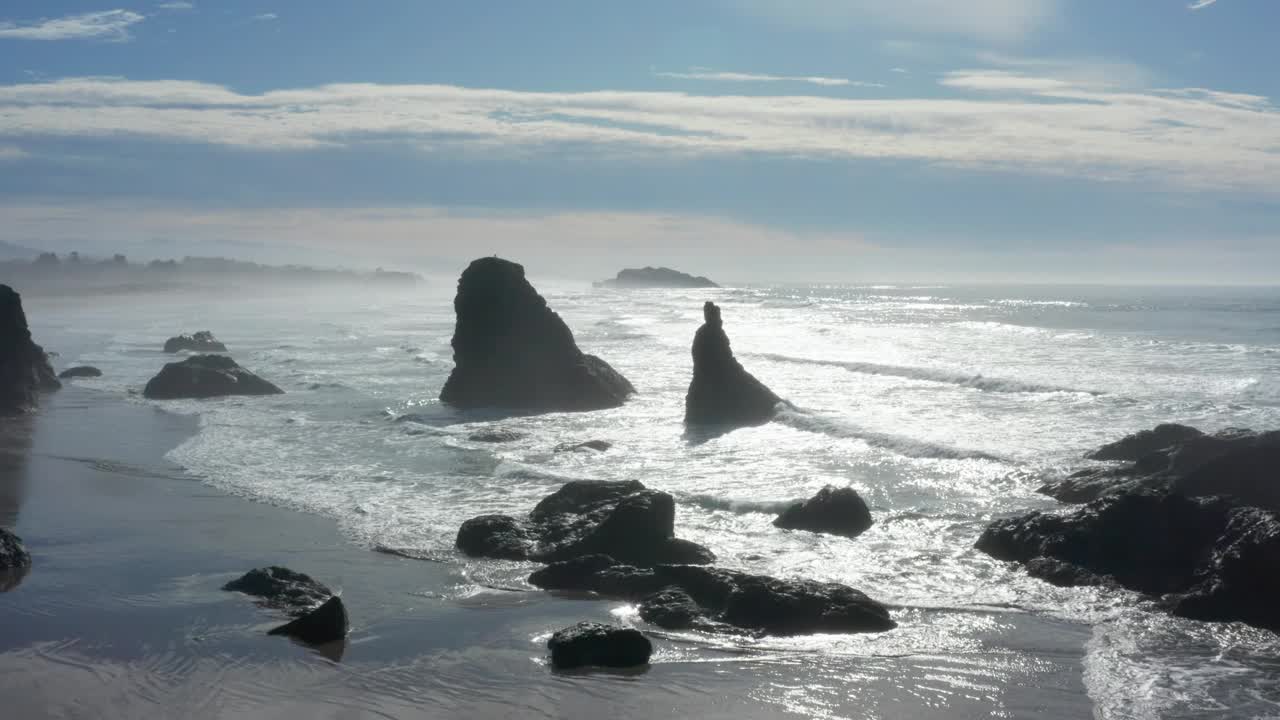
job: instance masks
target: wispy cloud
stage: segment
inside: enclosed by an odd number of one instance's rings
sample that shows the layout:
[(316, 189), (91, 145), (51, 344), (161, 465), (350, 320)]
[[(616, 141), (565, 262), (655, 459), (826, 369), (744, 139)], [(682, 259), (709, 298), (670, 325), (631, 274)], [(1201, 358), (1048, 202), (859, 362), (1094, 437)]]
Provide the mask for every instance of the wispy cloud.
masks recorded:
[(771, 22), (814, 30), (844, 31), (871, 26), (889, 30), (974, 37), (987, 41), (1016, 42), (1046, 26), (1058, 16), (1062, 0), (896, 0), (786, 0), (720, 0), (731, 7)]
[(10, 161), (23, 159), (29, 156), (27, 152), (16, 146), (10, 145), (0, 145), (0, 162)]
[(253, 15), (251, 19), (257, 21), (273, 21), (279, 18), (278, 14), (271, 12), (264, 13)]
[(1196, 0), (1187, 7), (1191, 10), (1199, 10), (1210, 6), (1216, 3), (1218, 0)]
[(157, 5), (158, 8), (168, 10), (183, 11), (192, 10), (196, 7), (195, 3), (184, 0), (176, 0), (168, 2), (162, 2)]
[(397, 141), (433, 152), (465, 149), (473, 153), (561, 153), (590, 146), (598, 157), (614, 151), (625, 156), (772, 154), (829, 160), (899, 159), (964, 168), (1131, 182), (1187, 189), (1239, 190), (1269, 194), (1280, 191), (1280, 110), (1266, 97), (1201, 89), (1117, 89), (1005, 69), (953, 71), (939, 80), (961, 97), (880, 98), (702, 95), (674, 92), (531, 92), (438, 85), (341, 84), (244, 94), (213, 84), (182, 81), (133, 81), (116, 78), (70, 78), (53, 82), (0, 85), (0, 141), (40, 136), (154, 139), (278, 151), (359, 146), (363, 143)]
[(24, 22), (0, 21), (0, 39), (42, 40), (46, 41), (76, 39), (97, 38), (120, 42), (131, 40), (129, 28), (145, 20), (145, 16), (129, 10), (117, 9), (56, 18)]
[(716, 71), (708, 68), (696, 67), (684, 72), (655, 72), (654, 76), (673, 79), (707, 81), (747, 83), (776, 83), (781, 82), (810, 84), (826, 86), (885, 87), (881, 84), (840, 78), (819, 76), (787, 76), (753, 73)]

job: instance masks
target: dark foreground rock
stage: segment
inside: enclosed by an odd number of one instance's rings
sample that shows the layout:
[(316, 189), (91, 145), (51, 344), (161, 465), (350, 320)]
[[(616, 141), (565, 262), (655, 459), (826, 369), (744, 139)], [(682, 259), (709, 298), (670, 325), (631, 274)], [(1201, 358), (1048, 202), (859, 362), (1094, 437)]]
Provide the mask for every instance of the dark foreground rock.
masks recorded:
[(724, 569), (691, 565), (667, 564), (644, 568), (625, 564), (605, 555), (592, 555), (552, 564), (531, 574), (528, 582), (543, 589), (588, 591), (638, 602), (642, 619), (672, 630), (731, 628), (773, 635), (880, 632), (896, 628), (887, 607), (849, 586), (805, 580), (788, 580)]
[(1211, 621), (1236, 621), (1280, 631), (1280, 519), (1275, 512), (1241, 505), (1224, 498), (1187, 496), (1171, 491), (1140, 490), (1109, 495), (1066, 515), (1035, 512), (992, 523), (980, 537), (976, 548), (999, 559), (1022, 563), (1031, 574), (1060, 585), (1114, 584), (1153, 596), (1162, 608), (1178, 616)]
[(318, 607), (293, 621), (269, 631), (268, 635), (283, 635), (311, 645), (320, 645), (345, 639), (350, 625), (344, 604), (338, 596), (332, 596)]
[(8, 570), (31, 567), (31, 557), (18, 536), (4, 528), (0, 528), (0, 570)]
[(821, 489), (813, 498), (788, 506), (772, 523), (777, 527), (785, 529), (805, 530), (818, 533), (832, 534), (852, 538), (864, 532), (872, 526), (873, 520), (868, 507), (856, 491), (849, 487), (839, 488), (829, 485)]
[(703, 276), (694, 276), (666, 267), (646, 267), (637, 269), (633, 268), (620, 271), (614, 279), (603, 281), (597, 286), (617, 288), (719, 288), (718, 284)]
[(1088, 502), (1102, 497), (1146, 490), (1175, 492), (1192, 497), (1231, 496), (1241, 504), (1280, 510), (1280, 430), (1262, 433), (1232, 428), (1210, 435), (1186, 426), (1163, 425), (1132, 435), (1089, 454), (1089, 458), (1119, 461), (1119, 465), (1089, 468), (1042, 486), (1039, 491), (1061, 501), (1075, 503)]
[(59, 379), (66, 379), (86, 377), (98, 377), (102, 376), (102, 371), (96, 367), (88, 366), (78, 366), (63, 370), (58, 376)]
[(528, 282), (521, 265), (494, 257), (475, 260), (461, 275), (454, 304), (457, 318), (452, 343), (455, 367), (442, 390), (440, 400), (458, 408), (504, 408), (535, 412), (595, 410), (620, 406), (636, 390), (629, 381), (600, 358), (582, 353), (575, 343), (572, 331)]
[(592, 622), (584, 622), (555, 632), (546, 644), (551, 654), (552, 665), (558, 669), (571, 669), (587, 667), (628, 668), (647, 664), (652, 653), (652, 644), (639, 630)]
[(205, 330), (189, 335), (185, 334), (170, 338), (165, 343), (163, 349), (165, 353), (175, 353), (183, 351), (188, 351), (201, 353), (220, 352), (226, 352), (227, 348), (224, 344), (216, 339), (210, 331)]
[(33, 341), (22, 305), (20, 295), (7, 285), (0, 285), (0, 415), (17, 414), (32, 410), (38, 403), (39, 394), (43, 391), (55, 390), (62, 386), (55, 375), (44, 350)]
[(260, 605), (281, 610), (296, 616), (306, 615), (334, 595), (329, 588), (307, 575), (277, 566), (253, 569), (241, 577), (224, 585), (223, 590), (243, 593), (256, 598)]
[(562, 443), (555, 446), (554, 451), (556, 453), (586, 451), (604, 452), (612, 448), (612, 443), (601, 440), (593, 440), (579, 443)]
[(528, 433), (504, 429), (496, 429), (490, 430), (478, 431), (469, 435), (468, 437), (469, 441), (497, 444), (519, 441), (528, 437)]
[(744, 369), (734, 356), (721, 319), (720, 309), (713, 302), (707, 302), (704, 307), (705, 322), (696, 333), (692, 347), (694, 371), (686, 399), (685, 423), (692, 425), (739, 427), (763, 424), (771, 420), (781, 399), (762, 383)]
[(606, 554), (623, 561), (643, 566), (665, 563), (705, 564), (714, 561), (714, 553), (700, 545), (674, 537), (675, 502), (670, 494), (647, 489), (637, 481), (573, 481), (538, 503), (525, 520), (503, 515), (485, 515), (464, 522), (457, 533), (456, 546), (465, 554), (475, 557), (553, 562), (594, 554)]
[(222, 355), (196, 355), (179, 362), (166, 364), (159, 374), (149, 381), (143, 391), (145, 397), (154, 399), (207, 398), (237, 395), (257, 396), (262, 395), (283, 394), (283, 390), (238, 365), (232, 358)]

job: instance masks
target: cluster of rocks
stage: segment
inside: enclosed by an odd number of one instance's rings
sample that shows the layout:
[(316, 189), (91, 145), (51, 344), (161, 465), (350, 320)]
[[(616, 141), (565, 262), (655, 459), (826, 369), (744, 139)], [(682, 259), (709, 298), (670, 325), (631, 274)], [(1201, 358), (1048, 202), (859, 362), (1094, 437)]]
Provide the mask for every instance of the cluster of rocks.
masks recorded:
[(184, 334), (170, 338), (164, 343), (163, 351), (167, 353), (177, 353), (183, 351), (189, 351), (199, 353), (227, 352), (225, 344), (217, 340), (209, 330), (203, 330), (190, 335)]
[(1280, 630), (1280, 531), (1280, 434), (1230, 430), (1210, 435), (1185, 426), (1163, 425), (1100, 448), (1086, 457), (1118, 464), (1092, 468), (1046, 485), (1041, 491), (1068, 502), (1088, 503), (1066, 514), (1034, 512), (993, 522), (978, 539), (977, 548), (999, 559), (1021, 563), (1033, 575), (1060, 586), (1115, 585), (1150, 595), (1163, 609), (1180, 616), (1203, 620), (1244, 622), (1258, 627)]
[(259, 605), (281, 611), (295, 619), (269, 631), (268, 635), (283, 635), (310, 645), (324, 645), (344, 640), (349, 630), (349, 622), (346, 610), (340, 598), (324, 585), (307, 575), (277, 566), (253, 569), (239, 578), (224, 585), (223, 590), (242, 593), (254, 597)]
[(7, 285), (0, 285), (0, 415), (9, 415), (27, 412), (35, 408), (41, 393), (58, 389), (61, 385), (50, 364), (48, 354), (33, 341), (19, 294)]

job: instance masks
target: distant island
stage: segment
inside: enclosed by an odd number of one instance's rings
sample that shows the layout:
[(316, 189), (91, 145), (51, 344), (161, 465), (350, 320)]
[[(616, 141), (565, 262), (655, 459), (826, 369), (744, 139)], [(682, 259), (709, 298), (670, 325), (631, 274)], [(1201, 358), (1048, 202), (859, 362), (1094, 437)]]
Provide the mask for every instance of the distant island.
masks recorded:
[(619, 272), (615, 278), (595, 283), (596, 287), (625, 288), (719, 288), (718, 284), (703, 276), (694, 276), (666, 267), (647, 267), (639, 269), (625, 269)]
[(274, 266), (218, 257), (186, 257), (181, 260), (155, 260), (145, 263), (133, 263), (121, 254), (100, 258), (85, 257), (73, 251), (63, 257), (51, 252), (41, 252), (33, 258), (0, 260), (0, 284), (8, 284), (25, 292), (40, 294), (86, 294), (225, 289), (229, 287), (269, 288), (308, 285), (354, 284), (383, 287), (410, 287), (422, 281), (422, 277), (414, 273), (377, 269), (371, 272), (340, 269), (326, 269), (297, 265)]

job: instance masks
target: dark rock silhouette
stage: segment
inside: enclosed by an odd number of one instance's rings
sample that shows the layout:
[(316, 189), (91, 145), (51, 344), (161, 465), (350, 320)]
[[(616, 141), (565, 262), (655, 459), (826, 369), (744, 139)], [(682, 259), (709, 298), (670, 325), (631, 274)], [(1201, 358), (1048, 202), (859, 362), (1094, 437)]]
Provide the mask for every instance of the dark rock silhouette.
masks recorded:
[(784, 510), (773, 523), (777, 527), (785, 529), (804, 530), (853, 538), (864, 532), (872, 526), (873, 522), (869, 509), (857, 492), (850, 487), (838, 488), (828, 485), (822, 489), (813, 497), (805, 501), (795, 503)]
[(102, 371), (96, 367), (86, 366), (78, 366), (63, 370), (58, 376), (59, 379), (65, 379), (85, 377), (98, 377), (102, 376)]
[(514, 442), (528, 437), (528, 433), (504, 429), (488, 430), (478, 431), (469, 435), (468, 438), (470, 441), (496, 444)]
[(720, 310), (712, 301), (704, 304), (705, 322), (696, 333), (692, 347), (694, 370), (686, 401), (685, 423), (692, 425), (737, 427), (763, 424), (771, 420), (781, 399), (742, 367), (734, 356), (722, 323)]
[(639, 630), (592, 622), (583, 622), (556, 632), (548, 641), (547, 646), (551, 654), (551, 664), (558, 669), (571, 669), (587, 667), (628, 668), (647, 664), (652, 653), (652, 644)]
[(257, 599), (258, 604), (281, 610), (296, 616), (306, 615), (334, 595), (329, 588), (307, 575), (277, 566), (253, 569), (241, 577), (224, 585), (223, 590), (243, 593)]
[(521, 265), (494, 257), (475, 260), (461, 275), (454, 304), (457, 318), (452, 344), (455, 366), (439, 397), (444, 403), (461, 408), (502, 408), (533, 412), (586, 411), (619, 407), (635, 390), (630, 382), (601, 359), (581, 352), (569, 328), (529, 283)]
[(562, 443), (555, 446), (554, 453), (573, 452), (588, 450), (600, 452), (604, 452), (612, 448), (612, 443), (601, 440), (593, 440), (579, 443)]
[(1104, 461), (1124, 461), (1135, 462), (1146, 456), (1190, 439), (1201, 437), (1204, 433), (1192, 427), (1176, 424), (1162, 424), (1150, 430), (1144, 430), (1103, 446), (1087, 454), (1088, 459)]
[(580, 590), (640, 602), (641, 617), (669, 629), (712, 629), (725, 626), (773, 635), (880, 632), (896, 628), (886, 606), (845, 585), (804, 580), (787, 580), (717, 568), (666, 563), (646, 569), (625, 564), (605, 555), (592, 555), (550, 565), (531, 574), (529, 583), (548, 590)]
[(55, 375), (44, 350), (33, 341), (22, 305), (20, 295), (7, 285), (0, 285), (0, 415), (24, 413), (31, 410), (38, 404), (39, 392), (60, 389), (61, 384)]
[(22, 544), (21, 538), (4, 528), (0, 528), (0, 570), (10, 570), (20, 568), (28, 568), (31, 564), (31, 556)]
[(195, 355), (180, 362), (168, 363), (145, 387), (143, 393), (145, 397), (154, 399), (207, 398), (236, 395), (262, 395), (283, 394), (283, 390), (238, 365), (232, 358), (222, 355)]
[(646, 489), (639, 481), (573, 481), (539, 502), (525, 520), (503, 515), (485, 515), (464, 522), (457, 533), (456, 546), (465, 554), (475, 557), (553, 562), (594, 554), (606, 554), (623, 561), (643, 566), (665, 563), (711, 563), (715, 554), (700, 545), (674, 537), (675, 502), (669, 494)]
[(1064, 516), (1037, 512), (991, 523), (975, 547), (999, 559), (1022, 563), (1031, 574), (1059, 585), (1114, 584), (1154, 596), (1161, 608), (1179, 616), (1208, 621), (1239, 621), (1280, 632), (1280, 519), (1275, 512), (1240, 505), (1223, 498), (1188, 497), (1175, 492), (1139, 490), (1106, 496)]
[(320, 645), (343, 640), (347, 635), (349, 627), (348, 616), (344, 605), (339, 597), (333, 596), (313, 610), (286, 624), (269, 631), (268, 635), (283, 635), (310, 645)]
[(639, 269), (625, 269), (619, 272), (616, 277), (596, 284), (601, 287), (626, 288), (719, 288), (718, 284), (703, 276), (694, 276), (666, 267), (646, 267)]
[(165, 342), (163, 350), (167, 353), (176, 353), (184, 350), (203, 353), (218, 352), (227, 352), (226, 346), (215, 338), (210, 331), (205, 330), (189, 335), (185, 334), (170, 338)]

